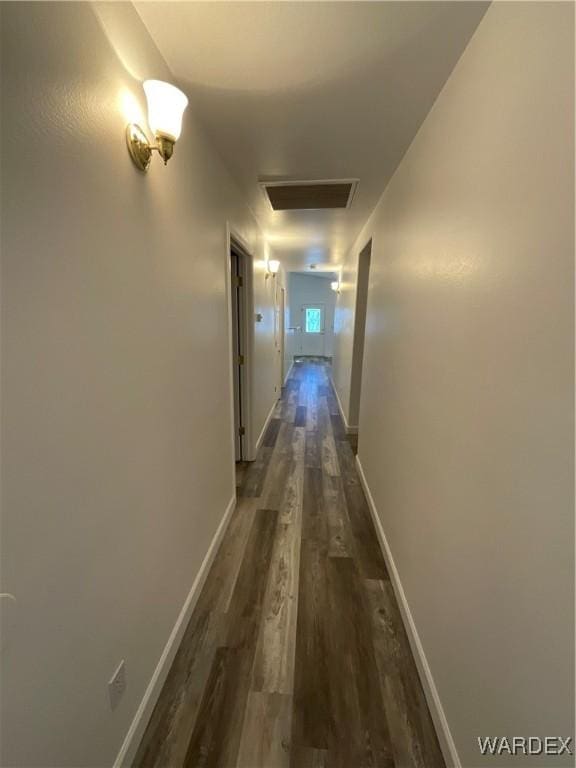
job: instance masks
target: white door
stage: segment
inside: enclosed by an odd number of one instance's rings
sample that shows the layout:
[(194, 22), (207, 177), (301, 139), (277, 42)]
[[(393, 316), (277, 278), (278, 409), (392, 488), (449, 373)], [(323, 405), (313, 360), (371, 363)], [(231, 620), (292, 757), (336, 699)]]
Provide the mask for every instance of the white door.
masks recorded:
[(324, 304), (318, 303), (308, 304), (302, 306), (300, 338), (300, 354), (307, 356), (324, 356), (325, 322), (325, 315)]

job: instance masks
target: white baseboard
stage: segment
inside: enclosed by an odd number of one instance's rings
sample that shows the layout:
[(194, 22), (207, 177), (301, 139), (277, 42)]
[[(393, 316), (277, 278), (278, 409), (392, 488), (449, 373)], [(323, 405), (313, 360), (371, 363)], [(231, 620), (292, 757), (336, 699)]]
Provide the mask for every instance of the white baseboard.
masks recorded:
[(131, 765), (149, 720), (151, 716), (179, 646), (206, 579), (209, 570), (225, 532), (232, 513), (236, 504), (236, 496), (230, 500), (191, 588), (170, 635), (121, 747), (114, 763), (114, 768), (118, 768)]
[(335, 394), (338, 405), (344, 424), (345, 429), (347, 434), (358, 434), (358, 426), (349, 425), (339, 396), (337, 388), (334, 381), (331, 376), (331, 382), (333, 390)]
[(426, 698), (438, 737), (441, 749), (446, 763), (449, 768), (462, 768), (460, 760), (423, 647), (413, 618), (407, 600), (396, 565), (362, 467), (360, 458), (356, 455), (356, 463), (361, 482), (375, 526), (380, 544), (389, 572), (411, 648), (414, 656)]
[(287, 372), (284, 378), (284, 385), (286, 385), (286, 383), (291, 373), (294, 366), (294, 362), (292, 362), (289, 367)]
[(278, 401), (275, 400), (269, 412), (256, 443), (254, 450), (254, 459), (261, 445), (269, 423), (272, 417), (276, 407)]

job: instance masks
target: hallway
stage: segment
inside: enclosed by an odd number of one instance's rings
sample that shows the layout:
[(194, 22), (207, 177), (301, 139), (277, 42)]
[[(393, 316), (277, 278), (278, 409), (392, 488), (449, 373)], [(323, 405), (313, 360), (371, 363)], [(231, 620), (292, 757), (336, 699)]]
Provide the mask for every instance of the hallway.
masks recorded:
[(0, 768), (503, 768), (575, 768), (575, 260), (575, 2), (269, 1), (0, 2), (0, 301), (2, 308), (0, 463)]
[(236, 508), (142, 742), (134, 765), (144, 768), (170, 766), (314, 767), (409, 766), (436, 768), (444, 765), (397, 605), (330, 382), (326, 363), (295, 362), (256, 459), (246, 472)]

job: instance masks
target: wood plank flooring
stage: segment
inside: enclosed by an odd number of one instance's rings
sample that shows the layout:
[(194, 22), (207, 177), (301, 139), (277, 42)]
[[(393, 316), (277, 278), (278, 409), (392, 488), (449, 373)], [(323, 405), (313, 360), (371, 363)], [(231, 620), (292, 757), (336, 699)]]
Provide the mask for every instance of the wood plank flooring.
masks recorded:
[(353, 449), (345, 433), (325, 362), (296, 362), (270, 422), (256, 461), (243, 467), (236, 508), (141, 743), (134, 764), (138, 768), (213, 768), (441, 768), (444, 764), (393, 591), (356, 470)]

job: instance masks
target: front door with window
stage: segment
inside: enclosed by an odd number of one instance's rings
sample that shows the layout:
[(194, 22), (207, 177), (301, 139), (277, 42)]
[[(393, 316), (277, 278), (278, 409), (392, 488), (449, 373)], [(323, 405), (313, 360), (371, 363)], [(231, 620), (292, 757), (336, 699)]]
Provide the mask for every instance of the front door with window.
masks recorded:
[(324, 310), (324, 305), (320, 303), (308, 304), (302, 306), (302, 312), (300, 338), (300, 354), (308, 356), (324, 356), (324, 341), (325, 337)]

